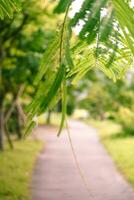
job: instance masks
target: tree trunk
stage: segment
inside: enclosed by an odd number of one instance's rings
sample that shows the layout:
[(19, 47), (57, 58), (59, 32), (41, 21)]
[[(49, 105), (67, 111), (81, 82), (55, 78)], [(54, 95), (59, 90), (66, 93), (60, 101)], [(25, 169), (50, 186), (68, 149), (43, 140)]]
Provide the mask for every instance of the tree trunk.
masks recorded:
[[(14, 99), (11, 106), (5, 116), (5, 131), (9, 144), (12, 149), (13, 147), (13, 146), (12, 142), (10, 138), (10, 135), (8, 129), (8, 121), (11, 116), (12, 113), (15, 107), (16, 105), (17, 107), (17, 102), (19, 97), (20, 97), (23, 92), (24, 88), (24, 85), (21, 85), (19, 89), (17, 94), (14, 95)], [(20, 130), (21, 131), (18, 123), (17, 126), (17, 133), (19, 136), (18, 135), (19, 138), (23, 136), (21, 134)], [(19, 112), (18, 107), (17, 108), (17, 112)], [(19, 113), (18, 114), (19, 116)]]
[(102, 122), (105, 118), (105, 113), (103, 112), (102, 111), (100, 115), (100, 119)]
[(4, 149), (4, 119), (3, 114), (4, 116), (3, 110), (3, 106), (1, 102), (0, 104), (0, 151), (3, 151)]
[(49, 110), (47, 114), (46, 123), (48, 125), (50, 125), (51, 121), (51, 111)]
[(2, 43), (0, 41), (0, 151), (4, 150), (4, 117), (3, 102), (4, 97), (3, 93), (3, 89), (2, 74), (2, 65), (4, 58), (4, 52), (2, 47)]
[(18, 108), (16, 108), (16, 117), (17, 119), (16, 124), (17, 122), (16, 127), (16, 132), (18, 140), (21, 140), (22, 138), (22, 130), (21, 132), (22, 126), (20, 116), (20, 114)]
[(10, 149), (13, 149), (14, 148), (13, 143), (11, 139), (10, 134), (7, 127), (7, 124), (5, 124), (4, 129), (5, 135), (7, 139)]

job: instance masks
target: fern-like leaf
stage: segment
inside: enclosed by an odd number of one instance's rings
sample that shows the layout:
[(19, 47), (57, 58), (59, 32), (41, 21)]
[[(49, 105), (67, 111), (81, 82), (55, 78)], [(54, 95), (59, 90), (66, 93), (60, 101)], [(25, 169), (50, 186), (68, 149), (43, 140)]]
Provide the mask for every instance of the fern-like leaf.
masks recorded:
[(3, 20), (5, 16), (8, 16), (9, 18), (13, 18), (13, 12), (15, 11), (19, 12), (21, 9), (21, 5), (20, 0), (0, 0), (0, 18)]

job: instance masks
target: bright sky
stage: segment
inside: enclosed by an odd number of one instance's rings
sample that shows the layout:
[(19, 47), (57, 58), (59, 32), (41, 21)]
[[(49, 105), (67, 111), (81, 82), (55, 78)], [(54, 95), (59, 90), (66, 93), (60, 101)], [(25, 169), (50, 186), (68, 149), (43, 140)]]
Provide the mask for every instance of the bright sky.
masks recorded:
[(130, 6), (133, 7), (134, 7), (134, 0), (131, 0)]
[(72, 4), (72, 8), (69, 14), (70, 18), (72, 18), (76, 12), (78, 12), (81, 7), (82, 4), (84, 0), (75, 0)]
[[(77, 12), (80, 8), (82, 4), (82, 2), (85, 0), (74, 0), (74, 2), (72, 4), (72, 11), (70, 13), (70, 17), (73, 17), (75, 12)], [(130, 6), (133, 7), (134, 7), (134, 0), (131, 0)]]
[[(72, 8), (69, 13), (69, 17), (72, 18), (74, 18), (72, 17), (76, 14), (75, 13), (79, 11), (84, 0), (75, 0), (72, 4)], [(79, 25), (77, 25), (74, 29), (75, 34), (79, 34), (79, 33), (81, 29), (84, 24), (85, 23), (81, 20), (80, 22), (79, 20)]]

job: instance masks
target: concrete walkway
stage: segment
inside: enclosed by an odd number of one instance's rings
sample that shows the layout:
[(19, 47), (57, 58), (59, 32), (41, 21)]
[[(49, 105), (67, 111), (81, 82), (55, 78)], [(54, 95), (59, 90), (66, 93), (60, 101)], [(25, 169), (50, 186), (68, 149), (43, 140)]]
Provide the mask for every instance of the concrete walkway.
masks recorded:
[[(93, 200), (134, 200), (134, 192), (130, 185), (129, 185), (117, 171), (111, 159), (102, 146), (99, 141), (97, 137), (95, 129), (92, 128), (80, 122), (76, 121), (71, 121), (69, 124), (72, 140), (80, 165), (87, 179), (90, 190), (90, 195), (87, 191), (84, 185), (76, 167), (72, 154), (66, 131), (63, 132), (60, 138), (57, 138), (55, 134), (52, 133), (46, 134), (44, 128), (39, 128), (37, 131), (38, 137), (47, 141), (46, 148), (42, 152), (39, 157), (37, 161), (33, 175), (32, 184), (32, 200)], [(51, 132), (55, 132), (54, 130), (48, 131)], [(91, 195), (94, 197), (89, 196)]]

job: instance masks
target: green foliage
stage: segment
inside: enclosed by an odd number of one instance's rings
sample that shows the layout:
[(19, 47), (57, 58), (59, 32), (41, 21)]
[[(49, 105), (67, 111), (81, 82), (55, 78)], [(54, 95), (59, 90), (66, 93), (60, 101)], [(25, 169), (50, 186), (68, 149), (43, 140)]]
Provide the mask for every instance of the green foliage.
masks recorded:
[(129, 5), (123, 0), (124, 1), (116, 0), (112, 0), (114, 9), (115, 9), (115, 12), (117, 19), (118, 20), (121, 27), (122, 32), (123, 31), (126, 41), (128, 45), (131, 50), (132, 53), (134, 54), (133, 40), (134, 36), (134, 13), (133, 9), (130, 9)]
[[(14, 13), (14, 19), (6, 19), (0, 21), (0, 73), (0, 97), (4, 111), (4, 126), (6, 126), (8, 130), (10, 135), (11, 132), (17, 135), (20, 131), (22, 136), (24, 126), (25, 118), (24, 110), (26, 103), (27, 105), (35, 93), (35, 89), (33, 83), (34, 78), (37, 73), (39, 64), (43, 56), (44, 52), (55, 36), (54, 26), (50, 25), (55, 23), (56, 18), (49, 18), (41, 3), (34, 0), (26, 1), (28, 0), (23, 0), (23, 11), (19, 13)], [(21, 93), (19, 92), (22, 85), (24, 89)], [(8, 113), (10, 113), (8, 120), (5, 120)], [(49, 28), (47, 27), (48, 23), (50, 24)], [(1, 111), (1, 104), (0, 109)]]
[[(131, 87), (132, 83), (133, 82), (128, 79), (120, 80), (118, 80), (114, 85), (113, 82), (104, 76), (104, 74), (98, 72), (93, 76), (96, 76), (96, 79), (91, 80), (90, 75), (89, 77), (85, 77), (84, 80), (87, 80), (88, 85), (84, 85), (84, 96), (78, 103), (80, 107), (80, 108), (88, 110), (91, 117), (96, 118), (109, 118), (114, 119), (114, 120), (119, 122), (120, 118), (118, 112), (119, 111), (121, 107), (123, 107), (131, 111), (133, 110), (134, 102), (134, 97), (133, 88)], [(125, 119), (125, 114), (124, 116), (124, 121)], [(127, 125), (127, 121), (126, 119), (126, 123)]]
[[(61, 37), (57, 36), (53, 43), (50, 46), (45, 53), (41, 64), (40, 67), (39, 71), (35, 80), (35, 84), (39, 84), (39, 86), (36, 94), (33, 101), (31, 103), (27, 109), (27, 110), (29, 117), (29, 121), (27, 126), (28, 130), (31, 123), (32, 118), (37, 114), (37, 115), (41, 115), (44, 111), (45, 112), (48, 107), (51, 106), (52, 103), (55, 103), (55, 99), (54, 99), (55, 95), (57, 98), (58, 94), (56, 93), (60, 92), (59, 89), (62, 81), (64, 77), (65, 69), (63, 65), (60, 66), (59, 63), (59, 51), (56, 50), (60, 48), (60, 38)], [(42, 93), (44, 90), (46, 94), (42, 95)], [(53, 99), (54, 101), (52, 102)]]
[[(123, 77), (125, 73), (130, 66), (130, 63), (127, 64), (124, 59), (116, 59), (112, 62), (111, 62), (109, 67), (107, 64), (107, 60), (109, 60), (111, 59), (111, 55), (109, 52), (105, 53), (103, 51), (102, 55), (101, 52), (96, 59), (96, 57), (95, 51), (96, 53), (96, 43), (92, 43), (92, 45), (87, 45), (86, 43), (80, 42), (74, 47), (72, 49), (73, 58), (74, 62), (74, 66), (68, 74), (67, 77), (70, 77), (75, 75), (73, 82), (74, 84), (78, 82), (88, 71), (92, 69), (95, 70), (101, 70), (106, 76), (114, 81)], [(118, 50), (118, 53), (120, 53), (120, 50)]]
[(5, 16), (8, 16), (9, 18), (13, 18), (13, 12), (15, 11), (19, 12), (21, 9), (21, 5), (20, 0), (0, 0), (0, 18), (3, 19), (4, 19)]
[[(84, 0), (82, 5), (80, 9), (71, 20), (70, 22), (71, 26), (75, 27), (76, 26), (83, 20), (84, 24), (81, 29), (79, 35), (80, 39), (85, 40), (89, 43), (96, 42), (96, 57), (100, 56), (100, 54), (105, 57), (107, 52), (108, 55), (105, 59), (106, 66), (110, 68), (112, 62), (118, 65), (116, 61), (120, 56), (120, 61), (122, 62), (123, 57), (126, 57), (126, 60), (128, 60), (128, 65), (131, 65), (132, 61), (132, 57), (131, 52), (133, 55), (133, 43), (132, 39), (134, 36), (133, 29), (134, 31), (134, 24), (133, 22), (134, 14), (133, 10), (129, 7), (129, 4), (124, 1), (114, 1), (114, 0), (111, 2), (107, 0), (99, 1)], [(61, 0), (60, 2), (60, 8), (63, 3)], [(123, 64), (125, 63), (120, 63), (120, 66), (125, 65)], [(115, 67), (115, 70), (118, 70), (118, 67)], [(106, 14), (102, 14), (105, 13), (106, 11)]]
[(97, 1), (85, 0), (79, 12), (75, 14), (75, 15), (71, 22), (71, 25), (74, 26), (78, 24), (80, 20), (83, 20), (84, 22), (84, 24), (79, 34), (79, 35), (81, 39), (85, 39), (90, 43), (94, 40), (98, 32), (101, 21), (100, 23), (101, 11), (102, 8), (103, 10), (106, 6), (107, 0)]
[(65, 12), (67, 7), (70, 2), (70, 0), (63, 0), (65, 1), (60, 0), (58, 4), (54, 10), (54, 12), (59, 14)]
[[(36, 116), (38, 116), (47, 110), (47, 108), (52, 108), (57, 103), (60, 98), (62, 99), (62, 118), (61, 127), (63, 126), (63, 122), (65, 118), (65, 114), (67, 102), (66, 98), (67, 82), (70, 82), (76, 86), (82, 78), (91, 70), (100, 70), (109, 78), (115, 81), (122, 78), (126, 72), (133, 64), (133, 54), (134, 52), (133, 47), (134, 27), (133, 18), (134, 14), (133, 9), (129, 7), (129, 2), (118, 0), (119, 1), (113, 0), (112, 1), (106, 0), (98, 1), (84, 0), (80, 10), (76, 13), (72, 19), (68, 19), (68, 14), (72, 1), (68, 0), (62, 1), (60, 0), (53, 12), (59, 14), (64, 12), (65, 14), (62, 25), (58, 28), (59, 30), (50, 45), (48, 45), (41, 62), (35, 81), (36, 95), (27, 109), (28, 116), (27, 129), (33, 125), (32, 119)], [(74, 39), (72, 32), (74, 27), (75, 27), (82, 21), (84, 24), (79, 33), (79, 39)], [(29, 1), (25, 4), (24, 9), (29, 8), (29, 14), (31, 11)], [(30, 45), (33, 51), (38, 45), (38, 39), (36, 39), (37, 45)], [(35, 19), (38, 14), (32, 13), (31, 20)], [(12, 32), (9, 36), (13, 36)], [(57, 16), (54, 13), (53, 16)]]
[[(76, 65), (75, 71), (79, 70), (78, 75), (76, 77), (76, 81), (82, 78), (83, 75), (91, 68), (97, 68), (105, 73), (107, 76), (115, 81), (123, 76), (128, 68), (132, 65), (133, 61), (133, 57), (131, 53), (131, 48), (126, 44), (124, 36), (121, 32), (122, 27), (117, 20), (115, 16), (116, 10), (112, 9), (106, 1), (99, 1), (101, 2), (95, 1), (93, 2), (89, 0), (85, 0), (80, 10), (74, 17), (71, 21), (73, 26), (77, 25), (82, 19), (85, 23), (81, 30), (79, 34), (80, 38), (89, 41), (87, 42), (92, 44), (89, 46), (86, 42), (84, 46), (82, 41), (82, 44), (79, 49), (79, 53), (77, 50), (75, 55), (74, 53), (74, 58), (77, 58), (77, 54), (83, 54), (83, 59), (80, 59), (79, 64), (79, 69), (77, 67), (77, 62)], [(101, 18), (101, 12), (105, 9), (103, 8), (107, 9), (108, 14)], [(130, 12), (134, 12), (127, 5), (124, 10), (129, 8)], [(88, 54), (84, 55), (83, 51), (84, 52), (87, 47)], [(87, 14), (89, 18), (87, 20)], [(82, 47), (83, 44), (83, 49)]]
[(122, 125), (123, 129), (123, 130), (126, 134), (130, 134), (134, 135), (134, 113), (132, 109), (130, 110), (129, 108), (125, 107), (120, 107), (120, 108), (116, 116), (118, 122)]
[[(69, 9), (71, 6), (71, 1), (59, 1), (59, 3), (55, 9), (55, 13), (60, 13), (65, 12), (65, 17), (64, 17), (62, 26), (60, 29), (60, 33), (58, 33), (53, 42), (48, 48), (44, 55), (40, 68), (35, 81), (38, 86), (37, 92), (31, 104), (28, 109), (29, 119), (28, 126), (30, 126), (31, 121), (34, 116), (42, 114), (48, 107), (52, 107), (57, 101), (61, 95), (64, 102), (63, 104), (63, 118), (61, 124), (63, 124), (63, 119), (65, 119), (65, 96), (64, 98), (65, 91), (60, 89), (67, 86), (62, 87), (62, 86), (67, 78), (73, 84), (77, 84), (85, 75), (89, 70), (99, 70), (103, 72), (106, 76), (114, 81), (122, 78), (128, 69), (132, 65), (133, 61), (132, 49), (128, 43), (128, 37), (124, 33), (124, 27), (128, 26), (127, 27), (128, 36), (131, 32), (131, 38), (132, 36), (132, 32), (131, 25), (133, 28), (133, 24), (128, 24), (128, 20), (127, 21), (121, 20), (120, 13), (123, 10), (120, 7), (120, 1), (114, 1), (110, 3), (108, 0), (98, 1), (85, 0), (82, 5), (82, 6), (72, 19), (70, 19), (68, 23), (67, 17)], [(80, 40), (75, 41), (74, 44), (70, 45), (72, 28), (76, 26), (81, 20), (85, 22), (79, 34)], [(130, 17), (128, 12), (133, 14), (133, 11), (126, 2), (123, 3), (124, 7), (125, 17), (127, 19)], [(107, 14), (103, 16), (102, 12), (106, 10)], [(63, 91), (63, 95), (59, 94)], [(45, 95), (41, 95), (45, 92)]]
[[(133, 9), (131, 9), (128, 2), (127, 3), (123, 0), (122, 2), (121, 0), (115, 1), (117, 0), (109, 1), (108, 0), (98, 1), (84, 0), (82, 5), (80, 9), (71, 20), (71, 26), (75, 26), (79, 24), (80, 21), (83, 21), (84, 23), (79, 34), (80, 38), (87, 40), (90, 44), (96, 38), (98, 37), (99, 43), (104, 42), (106, 45), (106, 41), (110, 46), (110, 40), (112, 43), (114, 39), (118, 37), (118, 45), (120, 42), (120, 35), (119, 33), (122, 29), (125, 41), (133, 53), (133, 50), (132, 39), (134, 36), (134, 22), (133, 24), (134, 14)], [(60, 12), (65, 12), (65, 8), (60, 10), (60, 8), (65, 6), (66, 3), (67, 5), (67, 1), (60, 1), (60, 2), (56, 9)], [(106, 11), (106, 15), (102, 13)], [(99, 38), (98, 36), (99, 33)]]
[(89, 113), (90, 116), (96, 119), (100, 119), (102, 120), (106, 117), (105, 114), (106, 112), (110, 111), (110, 109), (112, 105), (112, 100), (108, 92), (106, 92), (104, 86), (100, 84), (95, 84), (94, 82), (93, 86), (92, 86), (88, 88), (88, 92), (87, 97), (81, 100), (80, 103), (80, 107), (86, 109)]
[[(41, 63), (39, 71), (35, 80), (35, 85), (39, 84), (35, 97), (31, 103), (27, 110), (29, 118), (29, 119), (26, 126), (26, 133), (28, 133), (29, 128), (33, 122), (31, 121), (35, 115), (40, 116), (44, 111), (45, 113), (46, 109), (50, 107), (57, 102), (58, 98), (56, 98), (56, 102), (54, 97), (59, 97), (60, 89), (62, 84), (63, 84), (62, 91), (63, 92), (62, 99), (62, 118), (61, 123), (60, 130), (58, 134), (59, 135), (64, 124), (65, 117), (66, 113), (66, 73), (68, 69), (69, 71), (71, 61), (69, 53), (69, 49), (67, 45), (69, 44), (68, 35), (69, 34), (68, 27), (67, 12), (68, 14), (69, 3), (68, 6), (62, 27), (60, 29), (59, 33), (57, 33), (56, 37), (52, 44), (50, 45), (45, 53)], [(45, 89), (45, 94), (43, 97), (42, 93)]]

